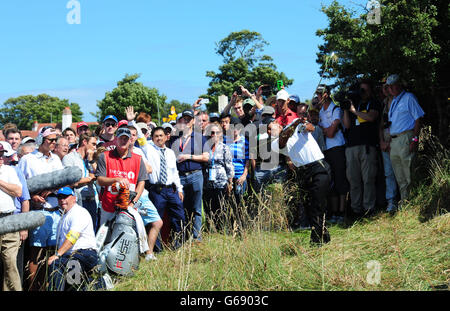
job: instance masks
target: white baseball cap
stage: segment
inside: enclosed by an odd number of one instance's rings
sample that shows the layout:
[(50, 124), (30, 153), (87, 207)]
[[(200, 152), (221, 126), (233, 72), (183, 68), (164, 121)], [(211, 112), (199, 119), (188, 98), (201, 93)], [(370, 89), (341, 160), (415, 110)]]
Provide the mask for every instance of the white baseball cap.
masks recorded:
[(283, 100), (288, 100), (289, 96), (288, 92), (285, 90), (283, 89), (279, 91), (276, 95), (276, 100), (282, 99)]
[(2, 146), (3, 147), (1, 151), (4, 151), (4, 156), (9, 157), (16, 153), (16, 151), (12, 149), (11, 145), (8, 142), (4, 141), (0, 141), (0, 143)]

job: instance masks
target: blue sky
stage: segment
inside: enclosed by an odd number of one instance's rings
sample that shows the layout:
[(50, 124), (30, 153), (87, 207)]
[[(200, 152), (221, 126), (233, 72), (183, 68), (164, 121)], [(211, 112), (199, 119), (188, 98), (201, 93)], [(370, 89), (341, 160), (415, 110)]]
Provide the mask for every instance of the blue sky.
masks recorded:
[[(31, 94), (45, 93), (67, 99), (80, 105), (86, 121), (95, 121), (89, 112), (97, 112), (97, 101), (102, 99), (106, 91), (111, 91), (126, 74), (141, 73), (140, 82), (149, 87), (156, 87), (171, 100), (175, 99), (191, 103), (208, 88), (209, 79), (205, 75), (208, 70), (217, 71), (223, 60), (215, 52), (215, 44), (232, 32), (246, 29), (259, 32), (270, 45), (266, 47), (264, 53), (273, 57), (277, 68), (295, 81), (288, 91), (304, 100), (311, 97), (319, 80), (316, 56), (321, 39), (315, 35), (316, 30), (327, 26), (326, 16), (320, 12), (321, 4), (329, 4), (332, 0), (258, 1), (175, 0), (170, 2), (147, 0), (122, 1), (114, 0), (79, 0), (81, 17), (80, 24), (67, 24), (67, 16), (70, 11), (66, 6), (69, 0), (26, 1), (1, 1), (0, 8), (1, 47), (0, 52), (0, 104), (10, 97)], [(366, 2), (354, 0), (354, 4)], [(340, 1), (345, 4), (350, 1)]]

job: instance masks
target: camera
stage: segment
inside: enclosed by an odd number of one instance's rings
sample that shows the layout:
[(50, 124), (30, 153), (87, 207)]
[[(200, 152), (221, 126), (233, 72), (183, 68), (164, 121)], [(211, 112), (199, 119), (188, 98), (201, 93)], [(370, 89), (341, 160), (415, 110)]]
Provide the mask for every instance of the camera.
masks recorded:
[(272, 91), (273, 91), (271, 87), (269, 86), (271, 85), (264, 85), (262, 88), (262, 96), (266, 97), (270, 97), (272, 95)]
[(361, 100), (361, 94), (365, 91), (361, 91), (358, 84), (355, 84), (350, 87), (348, 91), (339, 91), (335, 96), (336, 101), (338, 102), (341, 109), (344, 110), (349, 110), (351, 105), (357, 106)]
[(237, 94), (237, 95), (241, 96), (242, 94), (242, 88), (239, 86), (238, 85), (235, 89), (235, 91)]

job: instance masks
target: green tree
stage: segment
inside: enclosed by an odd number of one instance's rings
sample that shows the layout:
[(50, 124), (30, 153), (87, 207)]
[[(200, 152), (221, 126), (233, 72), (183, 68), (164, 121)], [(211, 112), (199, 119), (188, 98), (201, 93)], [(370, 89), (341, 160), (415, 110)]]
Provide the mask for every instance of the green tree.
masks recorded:
[(36, 96), (28, 95), (11, 98), (4, 102), (3, 106), (0, 110), (0, 122), (2, 126), (7, 123), (13, 123), (17, 125), (20, 130), (31, 130), (34, 121), (41, 123), (57, 123), (62, 122), (62, 113), (65, 107), (69, 107), (71, 109), (73, 122), (78, 122), (82, 120), (83, 114), (80, 109), (80, 106), (76, 103), (71, 103), (66, 99), (61, 99), (57, 97), (52, 97), (47, 94), (40, 94)]
[(251, 67), (255, 64), (259, 57), (257, 52), (263, 52), (264, 48), (268, 43), (262, 38), (261, 34), (247, 30), (243, 30), (238, 32), (233, 32), (223, 39), (216, 44), (216, 53), (222, 56), (225, 63), (228, 63), (234, 61), (238, 58), (243, 58), (247, 64)]
[[(150, 88), (136, 81), (140, 76), (140, 74), (136, 74), (130, 75), (126, 74), (124, 78), (117, 83), (117, 87), (110, 92), (106, 92), (105, 97), (97, 103), (99, 110), (97, 114), (98, 121), (101, 122), (105, 116), (112, 114), (116, 116), (119, 120), (126, 119), (125, 107), (133, 106), (135, 112), (145, 112), (151, 115), (154, 121), (158, 120), (158, 106), (160, 111), (166, 104), (167, 96), (159, 94), (157, 88)], [(161, 110), (160, 115), (162, 119)]]
[(230, 97), (237, 86), (242, 85), (250, 91), (255, 91), (260, 85), (265, 84), (275, 87), (277, 80), (283, 80), (285, 86), (291, 85), (294, 81), (288, 78), (283, 72), (278, 72), (275, 64), (270, 56), (261, 54), (268, 43), (262, 38), (261, 34), (247, 30), (243, 30), (239, 32), (233, 32), (217, 44), (216, 53), (223, 57), (223, 65), (219, 66), (218, 72), (211, 71), (207, 71), (206, 76), (211, 78), (207, 94), (201, 95), (201, 97), (210, 99), (208, 110), (212, 112), (218, 110), (218, 96), (223, 95)]
[(450, 83), (446, 70), (449, 66), (450, 28), (449, 30), (450, 8), (448, 1), (438, 0), (381, 0), (381, 24), (375, 24), (367, 23), (367, 11), (363, 12), (347, 8), (335, 1), (328, 6), (323, 6), (322, 10), (328, 18), (328, 27), (319, 30), (315, 33), (324, 39), (324, 43), (318, 47), (317, 61), (324, 69), (326, 57), (333, 52), (338, 56), (338, 60), (331, 69), (326, 72), (324, 76), (328, 78), (335, 78), (340, 86), (344, 88), (361, 76), (369, 77), (376, 81), (380, 81), (388, 75), (394, 73), (399, 73), (408, 84), (408, 89), (417, 96), (422, 107), (426, 113), (426, 119), (436, 131), (443, 142), (448, 144), (449, 118), (448, 106), (449, 90)]

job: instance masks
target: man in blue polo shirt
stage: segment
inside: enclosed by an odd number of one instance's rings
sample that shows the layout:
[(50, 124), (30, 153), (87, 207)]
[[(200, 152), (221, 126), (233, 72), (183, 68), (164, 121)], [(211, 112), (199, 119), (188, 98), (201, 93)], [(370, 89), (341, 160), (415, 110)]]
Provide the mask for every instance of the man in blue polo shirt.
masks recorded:
[(201, 241), (202, 209), (203, 181), (203, 175), (202, 170), (204, 163), (207, 163), (209, 159), (209, 154), (203, 147), (207, 140), (202, 134), (201, 130), (194, 130), (194, 112), (191, 110), (184, 110), (181, 116), (177, 123), (177, 131), (176, 135), (172, 136), (170, 141), (169, 146), (175, 153), (177, 157), (177, 167), (184, 193), (184, 198), (183, 205), (186, 212), (186, 218), (187, 222), (194, 226), (192, 234), (194, 240), (198, 242)]
[(408, 199), (409, 193), (409, 186), (411, 182), (411, 174), (412, 164), (416, 154), (418, 145), (420, 131), (422, 124), (421, 119), (424, 115), (424, 112), (420, 106), (416, 97), (412, 93), (404, 91), (400, 78), (396, 73), (387, 78), (386, 84), (389, 86), (389, 90), (392, 96), (394, 96), (388, 115), (388, 119), (390, 126), (390, 134), (392, 138), (390, 153), (390, 157), (395, 176), (399, 187), (402, 200)]

